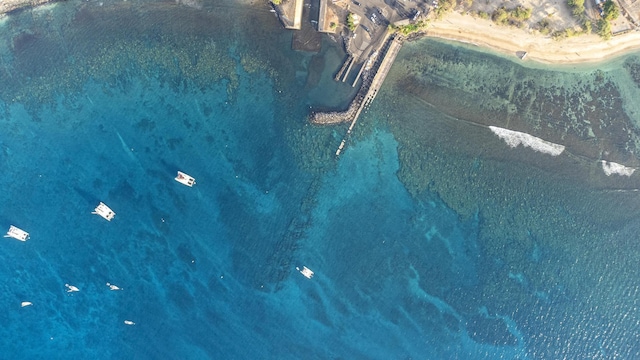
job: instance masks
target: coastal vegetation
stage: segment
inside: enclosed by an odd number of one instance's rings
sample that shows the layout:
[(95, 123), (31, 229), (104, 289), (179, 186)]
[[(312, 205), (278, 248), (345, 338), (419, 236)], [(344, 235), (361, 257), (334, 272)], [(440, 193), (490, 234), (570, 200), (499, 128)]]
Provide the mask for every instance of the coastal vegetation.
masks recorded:
[(598, 30), (597, 31), (598, 35), (600, 35), (603, 39), (608, 40), (611, 38), (612, 34), (610, 22), (604, 18), (602, 18), (598, 21), (597, 26)]
[(504, 7), (497, 8), (492, 15), (492, 20), (496, 23), (502, 25), (511, 25), (519, 27), (523, 26), (525, 21), (531, 17), (532, 11), (530, 8), (526, 8), (518, 5), (515, 9), (507, 9)]
[(585, 16), (585, 9), (584, 4), (585, 0), (568, 0), (567, 3), (571, 9), (574, 16), (578, 18), (586, 17)]
[(478, 10), (477, 15), (479, 18), (487, 20), (490, 19), (490, 14), (484, 11), (479, 11)]
[(347, 27), (348, 27), (350, 31), (354, 31), (356, 27), (355, 20), (355, 14), (351, 13), (348, 13), (346, 21)]
[(400, 26), (396, 26), (391, 24), (389, 26), (390, 29), (395, 31), (401, 34), (406, 36), (410, 34), (419, 32), (422, 30), (426, 29), (428, 26), (428, 22), (426, 21), (421, 20), (413, 24), (404, 25)]
[(572, 29), (566, 29), (562, 32), (554, 34), (557, 38), (569, 37), (574, 35), (583, 33), (588, 34), (592, 32), (592, 23), (587, 16), (585, 10), (584, 4), (586, 0), (567, 0), (567, 5), (571, 8), (573, 16), (580, 23), (583, 30), (582, 32), (576, 31)]
[(619, 9), (615, 2), (611, 0), (607, 0), (602, 7), (602, 18), (598, 21), (597, 25), (598, 29), (598, 35), (599, 35), (606, 40), (610, 39), (612, 35), (611, 26), (610, 22), (618, 18), (620, 14)]
[(569, 38), (586, 33), (586, 32), (583, 28), (578, 30), (574, 28), (566, 28), (564, 29), (553, 32), (552, 37), (557, 40), (568, 38)]
[(436, 19), (441, 19), (444, 15), (448, 13), (454, 9), (457, 3), (456, 0), (441, 0), (437, 6), (434, 10), (434, 12)]
[(551, 25), (548, 19), (547, 20), (546, 18), (541, 20), (536, 24), (535, 28), (543, 35), (549, 35), (552, 31)]
[[(584, 5), (586, 0), (567, 0), (567, 4), (571, 8), (573, 15), (580, 23), (583, 30), (582, 32), (571, 29), (567, 29), (554, 33), (554, 38), (563, 38), (572, 36), (583, 33), (591, 33), (593, 30), (593, 25), (586, 14)], [(617, 19), (620, 13), (619, 9), (615, 2), (611, 0), (607, 0), (602, 5), (601, 17), (596, 24), (597, 34), (607, 41), (612, 36), (610, 21)]]
[(620, 13), (619, 9), (615, 2), (611, 0), (607, 0), (603, 5), (603, 18), (608, 21), (611, 21), (616, 19), (619, 17)]

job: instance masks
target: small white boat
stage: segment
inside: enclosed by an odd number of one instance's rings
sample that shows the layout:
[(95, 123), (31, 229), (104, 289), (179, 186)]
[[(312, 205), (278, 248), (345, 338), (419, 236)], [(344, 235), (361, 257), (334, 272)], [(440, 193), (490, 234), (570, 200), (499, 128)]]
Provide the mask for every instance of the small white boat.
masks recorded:
[(106, 284), (110, 289), (110, 290), (114, 291), (121, 290), (121, 288), (115, 285), (110, 283), (106, 283)]
[(7, 233), (4, 237), (8, 237), (16, 239), (21, 241), (25, 241), (29, 239), (29, 233), (26, 232), (12, 225), (11, 224), (10, 228)]
[(300, 273), (309, 279), (313, 278), (314, 272), (305, 266), (304, 265), (302, 270), (298, 267), (296, 267), (296, 270), (300, 271)]
[(31, 302), (25, 301), (21, 303), (21, 307), (24, 307), (34, 305)]
[(109, 221), (110, 221), (114, 218), (116, 214), (105, 204), (101, 201), (98, 206), (97, 206), (92, 214), (96, 214), (99, 215), (105, 219)]
[(65, 284), (65, 287), (68, 289), (67, 292), (77, 292), (80, 290), (75, 286), (67, 284)]
[(195, 179), (189, 175), (180, 171), (179, 170), (175, 180), (187, 186), (192, 187), (195, 183)]
[(135, 322), (128, 320), (124, 320), (124, 324), (129, 325), (135, 325)]

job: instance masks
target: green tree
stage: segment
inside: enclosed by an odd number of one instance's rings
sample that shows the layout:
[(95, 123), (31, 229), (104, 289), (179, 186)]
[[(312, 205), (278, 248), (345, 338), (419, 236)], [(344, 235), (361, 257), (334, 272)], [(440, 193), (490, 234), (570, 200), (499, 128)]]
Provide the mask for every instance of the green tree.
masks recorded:
[(347, 18), (347, 27), (352, 31), (354, 31), (356, 27), (355, 22), (355, 18), (353, 13), (348, 13)]
[(574, 7), (584, 7), (585, 0), (568, 0), (567, 2), (569, 6)]
[(280, 5), (282, 2), (282, 0), (271, 0), (271, 2), (275, 5)]
[(440, 3), (436, 6), (435, 11), (435, 15), (437, 19), (441, 19), (444, 15), (453, 10), (456, 5), (456, 0), (440, 0)]
[(550, 23), (548, 19), (541, 19), (537, 24), (537, 26), (539, 30), (542, 35), (546, 35), (550, 34), (552, 30), (550, 27)]
[(511, 12), (511, 16), (515, 19), (519, 21), (523, 21), (529, 19), (531, 16), (531, 9), (522, 7), (523, 6), (519, 6), (512, 10)]
[(502, 7), (500, 8), (495, 10), (492, 17), (493, 21), (500, 24), (505, 24), (508, 20), (508, 16), (509, 18), (507, 11)]
[(599, 35), (606, 40), (610, 39), (612, 34), (611, 31), (611, 27), (610, 22), (603, 18), (598, 21), (597, 27), (598, 25), (598, 35)]
[(608, 0), (604, 3), (603, 8), (604, 18), (609, 21), (617, 19), (620, 14), (619, 8), (613, 0)]
[(578, 17), (584, 14), (585, 10), (584, 4), (586, 0), (567, 0), (567, 4), (572, 8), (572, 12), (574, 16)]

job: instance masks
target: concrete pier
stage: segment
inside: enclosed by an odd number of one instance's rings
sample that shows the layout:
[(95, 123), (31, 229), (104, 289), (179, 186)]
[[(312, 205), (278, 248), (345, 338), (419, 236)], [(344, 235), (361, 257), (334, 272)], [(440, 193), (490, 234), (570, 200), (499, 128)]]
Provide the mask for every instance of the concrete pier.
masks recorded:
[(355, 59), (350, 55), (349, 55), (338, 72), (337, 72), (335, 77), (334, 78), (335, 81), (344, 81), (342, 80), (345, 76), (346, 78), (345, 73), (347, 70), (348, 67), (350, 70), (351, 65), (355, 62)]
[(347, 122), (351, 122), (347, 132), (336, 152), (337, 157), (343, 150), (361, 112), (373, 101), (384, 81), (402, 45), (402, 39), (397, 35), (390, 35), (379, 51), (378, 59), (371, 69), (363, 73), (363, 81), (360, 89), (346, 111), (340, 112), (320, 112), (312, 113), (310, 119), (310, 123), (325, 125), (335, 124)]

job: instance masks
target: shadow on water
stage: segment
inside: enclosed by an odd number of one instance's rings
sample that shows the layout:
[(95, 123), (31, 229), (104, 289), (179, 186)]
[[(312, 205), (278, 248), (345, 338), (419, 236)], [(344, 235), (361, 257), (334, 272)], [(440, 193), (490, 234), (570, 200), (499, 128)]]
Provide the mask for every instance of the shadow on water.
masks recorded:
[(95, 204), (97, 205), (101, 200), (93, 194), (77, 187), (73, 187), (74, 190), (89, 204)]
[(160, 162), (163, 174), (167, 174), (167, 176), (175, 177), (177, 173), (177, 171), (181, 169), (180, 168), (177, 164), (173, 163), (170, 162), (164, 159), (160, 159)]

